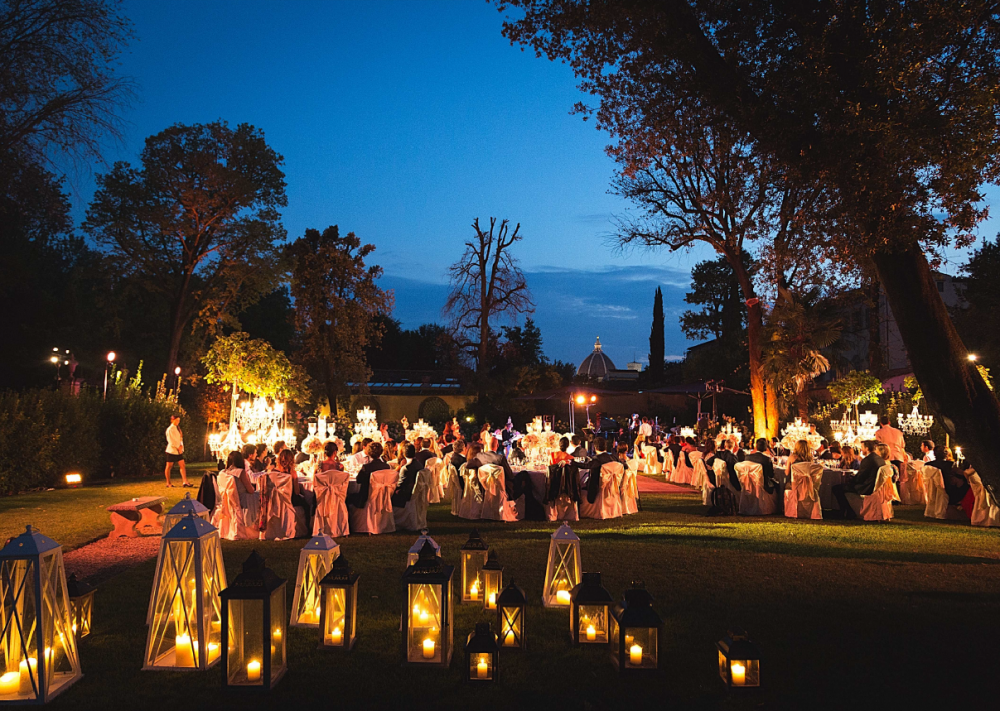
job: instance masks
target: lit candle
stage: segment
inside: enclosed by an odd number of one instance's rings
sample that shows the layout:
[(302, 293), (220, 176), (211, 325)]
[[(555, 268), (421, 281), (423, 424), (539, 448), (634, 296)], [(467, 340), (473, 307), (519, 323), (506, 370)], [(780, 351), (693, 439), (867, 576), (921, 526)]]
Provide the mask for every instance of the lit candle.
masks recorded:
[(469, 591), (469, 595), (470, 599), (474, 601), (478, 599), (479, 589), (478, 580), (472, 582), (472, 584)]
[(74, 622), (72, 625), (72, 630), (75, 635), (77, 631), (77, 624)]
[(343, 632), (341, 627), (335, 627), (332, 631), (330, 638), (330, 641), (335, 645), (342, 645), (342, 636)]
[(635, 666), (641, 666), (642, 664), (643, 651), (641, 646), (634, 644), (629, 648), (629, 655), (630, 663)]
[(433, 659), (435, 652), (435, 640), (428, 638), (423, 641), (423, 659)]
[(496, 609), (496, 598), (497, 596), (495, 592), (491, 592), (488, 597), (487, 606), (488, 609)]
[[(19, 676), (19, 694), (35, 694), (35, 688), (40, 686), (37, 676), (37, 659), (34, 657), (30, 657), (20, 660), (18, 678)], [(35, 687), (32, 686), (32, 680), (33, 678)]]
[(251, 660), (247, 666), (247, 679), (251, 682), (256, 682), (260, 680), (261, 676), (261, 663), (256, 660)]
[(569, 605), (571, 600), (570, 592), (566, 590), (558, 590), (556, 594), (556, 600), (557, 604), (564, 605)]
[(180, 634), (175, 636), (175, 666), (194, 666), (194, 660), (190, 636), (187, 634)]
[(745, 685), (745, 676), (746, 670), (744, 665), (734, 660), (731, 664), (731, 678), (733, 686), (741, 686)]
[(208, 643), (208, 656), (210, 661), (216, 657), (219, 653), (219, 644), (213, 643)]
[(477, 666), (477, 679), (486, 679), (488, 672), (488, 665), (487, 658), (483, 654), (479, 659)]
[(596, 631), (594, 625), (589, 625), (586, 629), (586, 637), (587, 641), (591, 642), (596, 641)]
[(625, 639), (625, 644), (626, 648), (631, 647), (633, 643), (634, 639), (633, 635), (630, 635), (626, 634)]
[(276, 643), (280, 642), (282, 636), (282, 632), (280, 628), (276, 628), (272, 633), (272, 640)]
[(20, 690), (20, 673), (17, 671), (12, 671), (0, 675), (0, 697), (18, 695)]
[(508, 629), (504, 636), (504, 646), (513, 646), (516, 644), (516, 640), (513, 629)]
[(420, 609), (418, 617), (420, 622), (426, 624), (429, 620), (429, 615), (426, 610)]

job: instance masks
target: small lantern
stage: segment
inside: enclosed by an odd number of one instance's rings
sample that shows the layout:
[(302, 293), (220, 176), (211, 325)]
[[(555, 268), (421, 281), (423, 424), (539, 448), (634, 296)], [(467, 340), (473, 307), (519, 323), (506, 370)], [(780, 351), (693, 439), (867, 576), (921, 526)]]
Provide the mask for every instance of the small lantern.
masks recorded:
[(630, 674), (634, 672), (655, 672), (659, 666), (659, 651), (662, 645), (662, 638), (663, 621), (652, 607), (653, 598), (645, 589), (642, 582), (633, 582), (632, 587), (625, 591), (622, 601), (615, 605), (611, 613), (611, 651), (612, 661), (622, 675)]
[(473, 530), (467, 542), (461, 547), (462, 603), (480, 603), (483, 599), (483, 585), (481, 571), (487, 562), (488, 548), (480, 536), (477, 530)]
[(190, 492), (185, 492), (185, 497), (171, 508), (164, 516), (163, 525), (162, 530), (166, 532), (172, 529), (185, 515), (192, 514), (207, 521), (210, 521), (210, 512), (205, 506), (195, 499), (191, 499)]
[(526, 599), (522, 590), (512, 582), (501, 592), (497, 599), (497, 615), (501, 646), (507, 649), (525, 649), (525, 613)]
[(614, 601), (611, 595), (601, 584), (601, 573), (583, 573), (583, 582), (575, 587), (571, 593), (570, 633), (574, 644), (605, 644), (609, 643), (610, 617), (610, 608)]
[(547, 607), (568, 607), (571, 601), (570, 592), (581, 580), (581, 570), (580, 540), (565, 521), (551, 536), (543, 595), (543, 604)]
[(266, 567), (264, 559), (254, 550), (244, 563), (242, 571), (221, 594), (223, 609), (223, 636), (228, 641), (222, 652), (223, 685), (227, 687), (256, 687), (266, 690), (273, 688), (287, 670), (285, 647), (286, 636), (285, 595), (286, 582)]
[(322, 534), (310, 539), (301, 551), (293, 599), (290, 626), (320, 628), (320, 582), (329, 571), (333, 563), (340, 553), (339, 545), (329, 536)]
[(469, 635), (466, 645), (466, 666), (467, 670), (466, 679), (470, 682), (476, 683), (483, 682), (495, 682), (498, 676), (499, 668), (499, 647), (496, 636), (492, 631), (489, 622), (478, 622), (475, 627), (475, 631)]
[(425, 541), (416, 563), (408, 567), (402, 578), (406, 604), (403, 616), (402, 640), (404, 661), (408, 664), (441, 666), (446, 668), (450, 665), (453, 643), (453, 611), (452, 590), (453, 566), (445, 565), (437, 555), (429, 541)]
[(68, 579), (67, 586), (72, 616), (72, 630), (79, 641), (91, 633), (91, 625), (95, 587), (78, 581), (74, 573)]
[(407, 566), (415, 564), (418, 559), (420, 551), (425, 541), (429, 541), (434, 549), (438, 557), (441, 558), (441, 551), (440, 547), (428, 534), (427, 529), (422, 529), (421, 534), (415, 542), (410, 548), (408, 552)]
[(356, 640), (357, 616), (357, 595), (359, 575), (352, 572), (344, 556), (338, 556), (333, 562), (330, 572), (320, 581), (321, 593), (321, 646), (349, 651), (353, 648)]
[(82, 677), (76, 638), (72, 630), (72, 616), (61, 549), (59, 544), (28, 526), (23, 534), (11, 539), (0, 551), (0, 684), (0, 702), (29, 703), (46, 703)]
[(728, 632), (727, 636), (717, 643), (720, 676), (729, 689), (752, 688), (760, 687), (760, 655), (758, 649), (750, 640), (746, 632), (738, 628)]
[(221, 654), (223, 617), (219, 592), (226, 584), (225, 568), (217, 529), (199, 517), (190, 514), (162, 536), (159, 560), (151, 596), (150, 619), (143, 670), (205, 670), (218, 661)]
[(497, 598), (502, 588), (503, 567), (499, 564), (496, 552), (491, 549), (488, 554), (487, 560), (481, 570), (482, 587), (484, 606), (485, 610), (492, 610), (496, 609)]

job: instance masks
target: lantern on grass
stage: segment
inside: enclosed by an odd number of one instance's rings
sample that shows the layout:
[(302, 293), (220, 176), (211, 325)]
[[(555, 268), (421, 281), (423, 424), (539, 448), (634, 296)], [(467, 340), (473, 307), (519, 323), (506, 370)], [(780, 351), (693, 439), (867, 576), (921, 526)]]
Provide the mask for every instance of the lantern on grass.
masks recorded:
[(210, 521), (210, 511), (205, 506), (195, 499), (191, 499), (190, 492), (185, 492), (185, 497), (176, 504), (165, 513), (162, 527), (163, 531), (168, 531), (174, 527), (185, 515), (192, 514), (206, 521)]
[(349, 651), (353, 648), (356, 638), (357, 616), (357, 596), (359, 575), (352, 572), (346, 559), (339, 555), (333, 562), (330, 572), (320, 581), (321, 593), (321, 646)]
[(663, 621), (652, 607), (653, 597), (646, 591), (643, 583), (636, 581), (624, 594), (622, 600), (611, 609), (611, 651), (612, 661), (622, 675), (647, 672), (655, 672), (659, 666), (659, 651), (662, 645), (662, 638)]
[(322, 534), (312, 537), (301, 550), (292, 605), (291, 626), (318, 628), (320, 624), (320, 582), (329, 571), (340, 552), (339, 545), (329, 536)]
[(149, 628), (143, 670), (205, 670), (218, 661), (222, 650), (222, 614), (220, 590), (227, 583), (218, 530), (205, 520), (190, 514), (162, 536), (159, 559), (151, 597)]
[(488, 554), (487, 560), (481, 570), (482, 590), (483, 594), (484, 608), (488, 610), (492, 610), (496, 609), (497, 598), (502, 588), (503, 567), (499, 563), (495, 550), (491, 549)]
[(75, 574), (71, 574), (67, 582), (67, 589), (71, 610), (72, 629), (78, 640), (88, 637), (91, 631), (93, 600), (96, 589), (92, 586), (78, 581)]
[(483, 585), (480, 572), (487, 562), (488, 548), (480, 536), (477, 530), (473, 530), (468, 540), (460, 549), (461, 559), (462, 603), (479, 603), (483, 598)]
[(569, 592), (580, 583), (581, 571), (580, 539), (564, 521), (561, 526), (551, 535), (543, 594), (543, 604), (547, 607), (568, 607), (571, 601)]
[(59, 544), (28, 526), (23, 534), (11, 539), (0, 553), (0, 702), (29, 703), (46, 703), (82, 677), (76, 638), (72, 629), (72, 616), (61, 549)]
[(223, 637), (227, 642), (222, 653), (223, 685), (229, 687), (254, 687), (269, 691), (281, 678), (287, 669), (285, 646), (286, 635), (285, 596), (286, 581), (266, 567), (264, 559), (254, 550), (244, 563), (242, 571), (221, 594), (223, 609)]
[(501, 592), (497, 599), (497, 618), (501, 646), (510, 649), (525, 649), (525, 615), (526, 599), (523, 591), (512, 582)]
[(744, 630), (737, 628), (728, 632), (727, 636), (717, 643), (720, 676), (729, 689), (755, 688), (760, 686), (760, 655), (756, 646), (752, 643)]
[(410, 548), (408, 552), (407, 566), (413, 565), (418, 559), (420, 551), (425, 541), (429, 541), (436, 552), (437, 556), (441, 558), (441, 551), (440, 547), (428, 534), (427, 529), (422, 529), (421, 534), (415, 542)]
[(496, 636), (492, 631), (489, 622), (478, 622), (473, 633), (469, 635), (466, 645), (466, 680), (474, 683), (485, 682), (496, 682), (499, 670), (499, 647)]
[(609, 643), (610, 609), (614, 601), (611, 595), (601, 584), (601, 573), (583, 573), (583, 582), (575, 587), (571, 593), (570, 633), (574, 644), (605, 644)]
[(402, 578), (406, 606), (403, 616), (402, 643), (405, 664), (448, 667), (451, 660), (453, 644), (453, 616), (452, 583), (454, 568), (444, 564), (437, 556), (431, 543), (425, 541), (416, 563), (408, 567)]

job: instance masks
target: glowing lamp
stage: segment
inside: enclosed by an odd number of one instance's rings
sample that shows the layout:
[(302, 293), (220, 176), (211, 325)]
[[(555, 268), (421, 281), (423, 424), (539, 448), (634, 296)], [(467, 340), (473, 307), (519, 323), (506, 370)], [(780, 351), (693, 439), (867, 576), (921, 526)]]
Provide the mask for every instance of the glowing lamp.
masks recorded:
[(471, 683), (477, 683), (496, 682), (499, 670), (499, 647), (496, 636), (492, 631), (489, 622), (478, 622), (473, 633), (469, 635), (466, 645), (466, 680)]
[(643, 583), (636, 581), (624, 594), (622, 600), (611, 609), (611, 659), (621, 675), (655, 672), (659, 667), (659, 651), (662, 647), (662, 639), (663, 621), (652, 607), (653, 597), (646, 591)]
[(404, 664), (418, 666), (436, 666), (446, 668), (450, 665), (453, 649), (453, 611), (452, 590), (453, 566), (445, 565), (437, 555), (429, 541), (425, 541), (416, 563), (408, 567), (401, 580), (404, 591), (405, 607), (403, 611), (402, 643)]
[(566, 521), (551, 535), (543, 594), (543, 604), (547, 607), (569, 607), (571, 602), (571, 591), (581, 581), (581, 566), (580, 539), (572, 530)]
[(584, 405), (586, 401), (586, 398), (582, 395), (578, 395), (576, 398), (576, 403), (579, 405)]
[(93, 586), (78, 581), (75, 574), (71, 574), (67, 582), (67, 592), (70, 603), (72, 619), (72, 630), (79, 641), (90, 635), (92, 622), (93, 601), (96, 590)]
[(81, 485), (82, 481), (82, 474), (73, 472), (75, 473), (66, 473), (65, 480), (68, 486), (75, 488)]
[(114, 351), (110, 351), (107, 355), (107, 361), (108, 363), (112, 363), (114, 362), (116, 358), (116, 354)]
[(733, 689), (755, 688), (760, 686), (760, 655), (756, 646), (752, 643), (744, 630), (738, 628), (728, 632), (727, 636), (717, 643), (719, 670), (720, 676), (728, 688)]
[(322, 534), (310, 539), (301, 550), (292, 605), (290, 626), (316, 628), (320, 627), (321, 599), (320, 582), (329, 571), (340, 552), (339, 545), (329, 536)]
[(614, 601), (611, 595), (601, 584), (601, 573), (584, 573), (582, 582), (571, 591), (570, 635), (574, 644), (607, 644), (609, 640), (609, 624), (610, 608)]
[(526, 599), (523, 591), (512, 582), (500, 593), (497, 599), (497, 619), (499, 634), (499, 645), (506, 649), (525, 649), (525, 615)]
[(357, 603), (359, 575), (351, 571), (347, 561), (343, 556), (338, 556), (333, 562), (330, 570), (320, 582), (321, 592), (321, 620), (320, 624), (321, 646), (325, 648), (350, 651), (356, 642), (357, 624)]
[(460, 548), (462, 593), (460, 602), (465, 603), (483, 604), (483, 585), (481, 571), (486, 563), (488, 555), (488, 547), (480, 536), (477, 530), (473, 530), (470, 535), (468, 541)]

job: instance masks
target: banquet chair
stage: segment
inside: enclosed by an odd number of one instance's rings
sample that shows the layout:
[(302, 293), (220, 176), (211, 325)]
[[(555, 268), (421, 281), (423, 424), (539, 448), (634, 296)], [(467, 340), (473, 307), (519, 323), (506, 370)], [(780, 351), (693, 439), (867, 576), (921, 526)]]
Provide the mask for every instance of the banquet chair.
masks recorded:
[(546, 494), (546, 516), (549, 521), (579, 521), (579, 510), (578, 505), (581, 500), (581, 491), (579, 485), (579, 471), (576, 465), (564, 464), (550, 465), (549, 470), (548, 490)]
[(734, 464), (740, 482), (741, 488), (738, 507), (740, 515), (769, 515), (774, 513), (775, 509), (773, 496), (763, 488), (763, 470), (761, 465), (754, 462), (745, 461)]
[(969, 478), (970, 487), (974, 495), (974, 504), (970, 516), (972, 525), (989, 527), (1000, 526), (1000, 507), (989, 489), (985, 487), (978, 473), (973, 473)]
[[(690, 485), (693, 477), (693, 466), (694, 460), (693, 453), (686, 453), (681, 451), (678, 457), (678, 460), (673, 469), (670, 480), (673, 483), (684, 485)], [(691, 466), (687, 465), (690, 460)]]
[(476, 469), (468, 469), (464, 464), (458, 473), (463, 483), (463, 490), (458, 509), (458, 516), (465, 519), (480, 519), (483, 508), (483, 497), (478, 487), (478, 474)]
[(701, 489), (703, 504), (707, 506), (711, 505), (711, 501), (712, 491), (715, 487), (708, 476), (706, 466), (702, 458), (694, 463), (694, 474), (692, 478), (692, 485)]
[(495, 464), (483, 464), (478, 471), (479, 480), (483, 491), (483, 499), (480, 518), (491, 520), (512, 521), (517, 521), (516, 507), (513, 502), (508, 501), (505, 485), (504, 469), (500, 466)]
[(220, 537), (227, 540), (245, 540), (257, 538), (257, 531), (251, 526), (246, 524), (244, 511), (241, 506), (237, 487), (236, 478), (220, 472), (218, 479), (219, 492), (216, 509), (213, 513), (211, 522), (219, 531)]
[(792, 465), (789, 475), (790, 488), (784, 492), (784, 516), (791, 518), (808, 518), (819, 520), (823, 518), (819, 494), (819, 488), (822, 482), (823, 466), (816, 462), (799, 462)]
[(638, 473), (641, 460), (642, 459), (638, 457), (634, 457), (630, 458), (626, 457), (626, 469), (633, 472)]
[(645, 473), (651, 475), (657, 475), (661, 474), (663, 470), (659, 460), (658, 452), (656, 447), (645, 445), (643, 448), (643, 457), (645, 461)]
[[(898, 499), (895, 485), (892, 480), (894, 471), (893, 466), (887, 463), (878, 470), (875, 486), (872, 494), (859, 497), (862, 501), (859, 514), (859, 518), (866, 521), (887, 521), (893, 519), (893, 501)], [(852, 494), (847, 494), (849, 501)]]
[(393, 509), (395, 529), (399, 530), (418, 531), (427, 528), (426, 514), (431, 490), (436, 488), (435, 476), (433, 467), (428, 466), (418, 472), (409, 501), (401, 508)]
[(327, 535), (334, 538), (349, 535), (349, 524), (347, 507), (345, 501), (349, 483), (349, 473), (345, 471), (333, 470), (327, 470), (314, 473), (314, 490), (317, 500), (312, 536)]
[(623, 474), (620, 491), (621, 509), (622, 515), (629, 515), (638, 513), (639, 496), (637, 485), (637, 471), (623, 468)]
[(364, 507), (351, 510), (349, 514), (349, 518), (351, 533), (365, 533), (374, 534), (394, 532), (395, 528), (391, 496), (395, 490), (398, 480), (398, 472), (392, 468), (371, 472), (368, 501)]
[(921, 504), (925, 504), (925, 498), (921, 471), (923, 466), (923, 462), (918, 460), (910, 460), (904, 464), (900, 472), (900, 479), (899, 490), (901, 503), (906, 505)]
[(948, 518), (949, 497), (944, 487), (942, 471), (938, 468), (925, 464), (921, 471), (926, 504), (924, 516), (929, 518), (944, 519)]
[(664, 447), (662, 451), (663, 459), (663, 473), (666, 480), (671, 482), (675, 464), (672, 451), (668, 447)]
[(622, 507), (619, 492), (622, 478), (624, 474), (624, 467), (620, 463), (612, 462), (603, 465), (599, 472), (591, 470), (591, 476), (600, 476), (600, 487), (594, 503), (590, 503), (586, 495), (581, 490), (581, 499), (578, 507), (580, 518), (601, 519), (608, 519), (622, 516)]
[(261, 513), (265, 525), (260, 533), (260, 540), (283, 540), (305, 536), (307, 532), (306, 512), (300, 507), (293, 506), (291, 501), (293, 490), (293, 475), (288, 473), (273, 471), (261, 477), (258, 482), (259, 488), (267, 487), (267, 510)]
[(446, 490), (446, 498), (450, 499), (452, 515), (459, 516), (459, 507), (462, 500), (463, 488), (463, 484), (462, 480), (454, 466), (449, 462), (445, 469), (447, 473), (448, 482)]
[(439, 479), (441, 470), (443, 467), (443, 460), (439, 458), (434, 457), (427, 460), (425, 466), (430, 472), (430, 477), (428, 493), (428, 503), (439, 503), (443, 492), (443, 487)]

